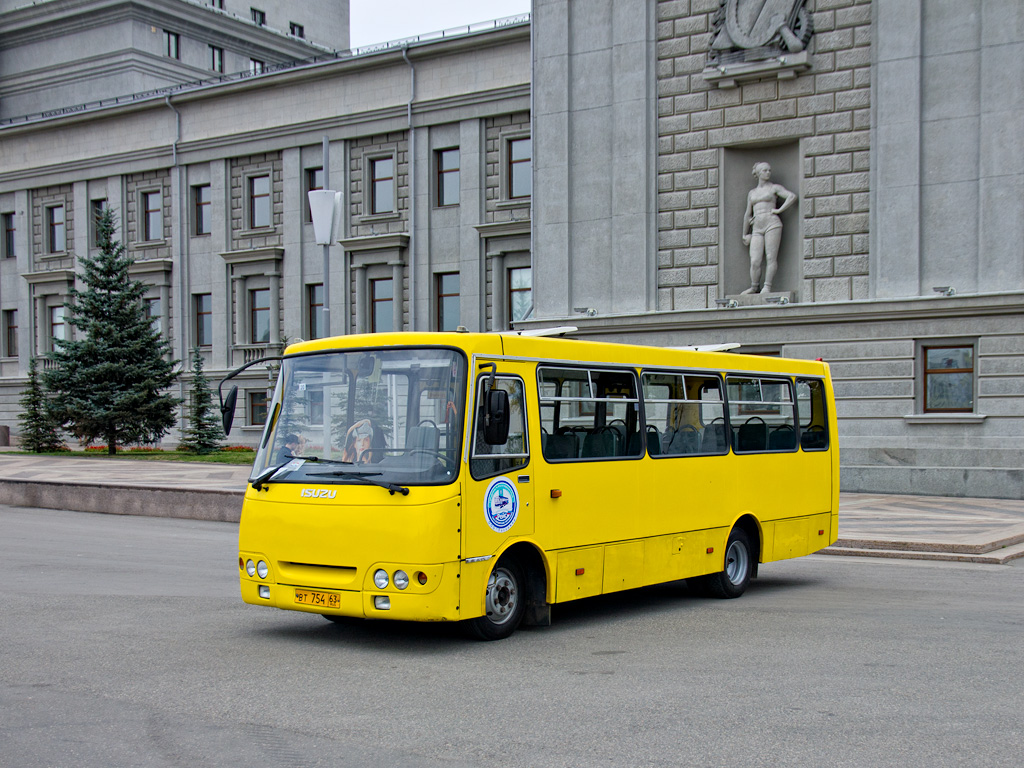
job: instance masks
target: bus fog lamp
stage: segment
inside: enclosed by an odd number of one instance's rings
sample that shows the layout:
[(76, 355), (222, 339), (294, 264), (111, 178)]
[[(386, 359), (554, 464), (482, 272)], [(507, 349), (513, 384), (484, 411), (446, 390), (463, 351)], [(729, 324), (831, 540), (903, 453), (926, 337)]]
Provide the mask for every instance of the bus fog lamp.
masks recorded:
[(256, 571), (258, 576), (262, 579), (266, 579), (269, 572), (269, 568), (266, 562), (260, 559), (256, 566)]
[(390, 610), (390, 598), (387, 596), (374, 596), (374, 605), (375, 609), (380, 610)]
[(270, 600), (270, 587), (266, 585), (259, 585), (258, 589), (258, 593), (260, 598)]
[(399, 570), (393, 574), (393, 582), (395, 587), (400, 590), (406, 589), (409, 585), (409, 578), (405, 571)]
[(251, 559), (246, 561), (245, 567), (247, 574), (251, 577), (256, 574), (256, 565)]
[(379, 589), (383, 589), (387, 587), (389, 583), (389, 577), (386, 571), (379, 569), (374, 574), (373, 579), (375, 586)]

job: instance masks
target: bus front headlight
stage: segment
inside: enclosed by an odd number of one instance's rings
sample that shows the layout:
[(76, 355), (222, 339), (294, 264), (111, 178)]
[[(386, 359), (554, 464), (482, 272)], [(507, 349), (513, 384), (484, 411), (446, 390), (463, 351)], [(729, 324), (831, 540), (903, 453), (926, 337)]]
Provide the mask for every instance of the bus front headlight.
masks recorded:
[(389, 577), (386, 571), (382, 569), (378, 569), (374, 574), (373, 579), (375, 586), (379, 589), (383, 589), (387, 587), (389, 583)]
[(254, 562), (250, 559), (246, 561), (245, 566), (246, 571), (249, 576), (252, 577), (256, 574), (256, 566)]
[(409, 578), (406, 572), (397, 569), (393, 576), (393, 582), (395, 587), (400, 590), (403, 590), (407, 588), (409, 584)]
[(269, 568), (266, 562), (260, 559), (256, 566), (256, 571), (258, 576), (262, 579), (266, 579), (269, 572)]

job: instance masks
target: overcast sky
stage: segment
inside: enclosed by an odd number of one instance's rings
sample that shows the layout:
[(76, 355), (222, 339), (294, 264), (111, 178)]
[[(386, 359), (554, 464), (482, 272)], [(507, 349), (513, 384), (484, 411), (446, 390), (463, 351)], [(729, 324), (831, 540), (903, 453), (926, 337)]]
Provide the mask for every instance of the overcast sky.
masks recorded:
[(530, 0), (350, 0), (351, 47), (355, 48), (452, 28), (530, 12)]

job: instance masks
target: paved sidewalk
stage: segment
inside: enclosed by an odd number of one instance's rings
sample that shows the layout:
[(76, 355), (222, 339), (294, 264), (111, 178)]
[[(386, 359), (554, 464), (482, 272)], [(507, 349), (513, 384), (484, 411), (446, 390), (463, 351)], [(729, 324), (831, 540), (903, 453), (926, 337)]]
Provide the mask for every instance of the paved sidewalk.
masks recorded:
[[(241, 508), (241, 498), (251, 469), (247, 466), (175, 462), (45, 457), (0, 451), (0, 503), (122, 514), (135, 514), (237, 521)], [(839, 542), (822, 552), (839, 555), (955, 560), (986, 563), (1004, 563), (1024, 555), (1024, 501), (873, 494), (843, 493), (840, 498)]]

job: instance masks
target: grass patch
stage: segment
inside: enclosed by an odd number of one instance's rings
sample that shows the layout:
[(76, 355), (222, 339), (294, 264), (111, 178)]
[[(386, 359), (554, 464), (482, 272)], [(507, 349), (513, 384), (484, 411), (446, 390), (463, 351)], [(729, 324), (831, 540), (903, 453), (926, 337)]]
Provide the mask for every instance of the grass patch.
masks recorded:
[(115, 456), (110, 456), (104, 451), (70, 451), (40, 454), (27, 452), (19, 452), (20, 455), (60, 457), (141, 461), (167, 461), (208, 463), (238, 465), (252, 465), (256, 451), (233, 448), (229, 450), (221, 450), (210, 454), (200, 455), (179, 451), (168, 451), (155, 450), (135, 451), (120, 448)]

